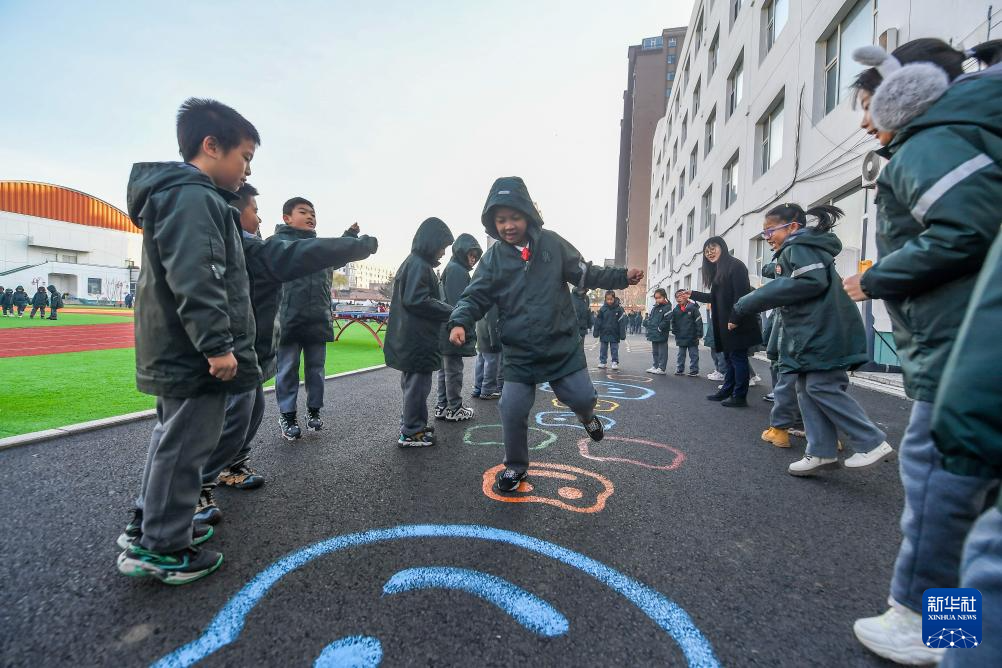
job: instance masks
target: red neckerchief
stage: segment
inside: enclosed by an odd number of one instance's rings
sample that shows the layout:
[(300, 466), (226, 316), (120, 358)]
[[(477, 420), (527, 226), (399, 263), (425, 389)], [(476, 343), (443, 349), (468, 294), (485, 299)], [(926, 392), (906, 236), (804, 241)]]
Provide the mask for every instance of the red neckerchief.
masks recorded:
[(683, 313), (687, 312), (686, 311), (685, 306), (690, 302), (686, 302), (686, 305), (679, 305), (680, 311)]
[(529, 248), (528, 243), (521, 251), (521, 257), (524, 262), (528, 262), (531, 257), (531, 252)]

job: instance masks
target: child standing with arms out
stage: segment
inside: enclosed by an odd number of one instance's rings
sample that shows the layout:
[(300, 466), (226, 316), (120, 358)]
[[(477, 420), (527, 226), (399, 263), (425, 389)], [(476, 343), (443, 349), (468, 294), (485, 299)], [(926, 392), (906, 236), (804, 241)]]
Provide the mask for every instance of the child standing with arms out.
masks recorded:
[(703, 328), (703, 323), (698, 304), (688, 299), (688, 293), (684, 290), (679, 290), (674, 294), (677, 304), (671, 312), (670, 319), (670, 331), (675, 336), (678, 349), (675, 376), (684, 375), (686, 354), (689, 356), (689, 376), (699, 376), (699, 341), (702, 336)]
[(656, 288), (654, 295), (655, 303), (644, 323), (647, 330), (646, 337), (652, 344), (653, 365), (645, 372), (657, 375), (665, 375), (668, 355), (668, 342), (671, 319), (672, 308), (668, 302), (666, 289)]
[(605, 433), (601, 422), (594, 414), (597, 395), (587, 371), (587, 364), (567, 283), (584, 288), (624, 288), (642, 281), (643, 271), (620, 268), (598, 268), (584, 261), (574, 247), (555, 233), (543, 229), (543, 222), (521, 177), (503, 177), (493, 183), (481, 217), (487, 234), (504, 243), (492, 244), (478, 266), (471, 283), (456, 306), (449, 322), (451, 342), (458, 347), (464, 343), (468, 332), (493, 304), (498, 304), (502, 325), (501, 336), (504, 348), (505, 384), (500, 404), (506, 468), (495, 482), (500, 492), (514, 492), (525, 477), (528, 467), (528, 416), (534, 402), (536, 385), (548, 381), (557, 398), (577, 415), (592, 440), (601, 440)]
[[(440, 349), (443, 356), (443, 367), (438, 373), (438, 396), (434, 414), (435, 418), (453, 422), (469, 420), (475, 415), (473, 409), (463, 405), (462, 390), (464, 363), (462, 358), (476, 355), (477, 336), (473, 335), (461, 348), (457, 348), (449, 343), (448, 334), (443, 323), (440, 341)], [(452, 245), (452, 257), (441, 274), (441, 294), (443, 301), (451, 305), (456, 303), (470, 282), (470, 273), (482, 255), (482, 249), (474, 237), (468, 234), (460, 234)]]
[(193, 516), (201, 487), (202, 469), (220, 438), (228, 395), (252, 391), (260, 381), (260, 370), (254, 348), (255, 329), (239, 225), (230, 203), (250, 172), (250, 163), (261, 140), (255, 127), (230, 107), (214, 101), (191, 98), (182, 105), (177, 118), (177, 136), (184, 163), (140, 163), (133, 166), (128, 189), (129, 216), (143, 232), (142, 267), (137, 285), (138, 305), (135, 315), (136, 370), (138, 390), (156, 396), (157, 414), (136, 507), (142, 517), (140, 534), (118, 558), (118, 571), (129, 576), (151, 576), (169, 584), (185, 584), (214, 572), (224, 560), (221, 553), (193, 547)]
[(615, 370), (619, 368), (619, 342), (626, 339), (627, 325), (628, 319), (619, 299), (614, 291), (610, 290), (605, 293), (605, 301), (595, 318), (593, 336), (600, 339), (600, 362), (597, 367), (601, 369), (606, 368), (611, 348), (611, 369)]
[[(841, 281), (833, 262), (842, 248), (841, 242), (831, 230), (842, 213), (837, 207), (823, 205), (806, 211), (796, 204), (784, 204), (770, 210), (765, 217), (763, 236), (775, 252), (775, 280), (744, 296), (735, 304), (728, 327), (732, 331), (748, 316), (770, 309), (779, 309), (782, 330), (778, 338), (780, 374), (796, 374), (796, 388), (809, 442), (804, 458), (789, 465), (788, 472), (795, 476), (808, 476), (825, 469), (838, 469), (838, 432), (842, 432), (847, 443), (856, 453), (844, 461), (845, 468), (856, 470), (871, 467), (893, 453), (884, 433), (874, 425), (863, 409), (847, 392), (849, 382), (847, 372), (868, 361), (864, 326), (859, 312), (841, 288)], [(814, 227), (807, 227), (808, 215), (818, 220)]]
[(36, 312), (40, 311), (40, 318), (45, 319), (45, 310), (49, 303), (46, 288), (39, 286), (37, 289), (36, 294), (32, 296), (32, 308), (29, 318), (34, 319)]
[(440, 299), (440, 287), (434, 271), (454, 239), (447, 225), (438, 218), (428, 218), (419, 227), (414, 237), (410, 254), (400, 266), (395, 275), (384, 347), (384, 355), (387, 366), (401, 371), (401, 387), (403, 395), (403, 406), (398, 443), (399, 447), (425, 447), (434, 445), (433, 429), (428, 426), (428, 412), (427, 401), (431, 388), (433, 372), (442, 368), (442, 357), (439, 345), (440, 326), (449, 319), (453, 307)]

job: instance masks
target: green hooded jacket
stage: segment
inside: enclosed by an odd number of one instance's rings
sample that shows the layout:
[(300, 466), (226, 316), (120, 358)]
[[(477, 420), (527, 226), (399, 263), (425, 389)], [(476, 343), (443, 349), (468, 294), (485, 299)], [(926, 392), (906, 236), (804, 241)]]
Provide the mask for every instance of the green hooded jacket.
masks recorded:
[(489, 309), (484, 317), (476, 323), (477, 349), (479, 353), (500, 353), (502, 349), (500, 334), (498, 315), (498, 307), (495, 305)]
[[(330, 342), (334, 340), (331, 294), (334, 269), (325, 268), (285, 283), (283, 287), (278, 319), (280, 344), (313, 344)], [(317, 239), (315, 230), (299, 230), (283, 223), (276, 226), (274, 238), (286, 241)]]
[[(133, 223), (143, 231), (142, 259), (134, 318), (137, 387), (142, 393), (185, 399), (207, 393), (243, 393), (258, 385), (262, 376), (255, 351), (256, 328), (251, 309), (249, 286), (237, 212), (229, 203), (237, 196), (215, 186), (208, 176), (193, 166), (183, 163), (138, 163), (133, 166), (128, 185), (128, 211)], [(236, 378), (225, 383), (210, 375), (207, 359), (231, 352), (238, 362)]]
[(604, 302), (595, 316), (593, 324), (593, 336), (602, 342), (611, 343), (617, 343), (625, 339), (627, 335), (628, 318), (621, 304), (621, 300), (616, 296), (612, 306)]
[(834, 259), (842, 250), (841, 240), (831, 232), (817, 232), (809, 228), (789, 237), (774, 256), (776, 279), (739, 299), (733, 310), (740, 318), (772, 309), (779, 309), (779, 331), (774, 327), (774, 335), (778, 337), (779, 371), (783, 373), (798, 373), (856, 368), (868, 361), (865, 330), (859, 311), (842, 287), (842, 280), (834, 266)]
[[(470, 282), (470, 273), (472, 269), (468, 263), (468, 253), (476, 252), (478, 257), (482, 256), (482, 250), (480, 245), (472, 235), (463, 233), (458, 236), (452, 246), (452, 257), (442, 272), (440, 281), (441, 289), (441, 299), (452, 306), (457, 303)], [(471, 357), (476, 355), (477, 333), (474, 331), (463, 346), (457, 347), (449, 343), (449, 333), (444, 324), (441, 329), (440, 342), (440, 351), (445, 355)]]
[[(666, 302), (662, 304), (656, 303), (651, 309), (647, 317), (643, 320), (643, 324), (646, 329), (646, 339), (652, 342), (663, 343), (669, 340), (672, 322), (672, 307), (670, 303)], [(698, 333), (702, 336), (702, 330)]]
[[(944, 370), (933, 416), (932, 428), (935, 441), (943, 457), (943, 468), (951, 473), (989, 478), (1002, 478), (1002, 381), (1002, 358), (999, 354), (998, 338), (1002, 328), (1002, 233), (997, 237), (971, 295), (970, 305), (960, 328), (956, 343)], [(1002, 511), (1002, 497), (998, 507)]]
[(473, 326), (494, 303), (498, 305), (504, 356), (504, 377), (506, 381), (534, 384), (558, 379), (587, 367), (578, 324), (567, 283), (584, 288), (622, 289), (628, 285), (626, 268), (598, 268), (585, 261), (573, 246), (555, 233), (543, 229), (543, 222), (521, 178), (503, 177), (494, 182), (481, 217), (487, 234), (500, 241), (494, 222), (494, 208), (504, 206), (518, 210), (526, 216), (530, 258), (526, 262), (515, 247), (505, 242), (495, 243), (487, 250), (474, 272), (473, 280), (452, 312), (449, 327), (464, 326), (468, 335)]
[(862, 276), (861, 287), (872, 299), (884, 299), (893, 325), (894, 336), (905, 379), (905, 390), (911, 399), (933, 402), (942, 373), (958, 332), (978, 271), (999, 229), (999, 204), (1002, 200), (1002, 106), (998, 102), (1002, 93), (1002, 79), (976, 78), (955, 84), (927, 111), (901, 130), (884, 152), (892, 157), (878, 178), (876, 235), (879, 261)]
[(586, 337), (594, 322), (594, 314), (591, 309), (589, 297), (587, 291), (571, 288), (571, 294), (573, 303), (578, 324), (578, 329), (582, 338)]
[(447, 321), (452, 311), (452, 306), (440, 299), (441, 289), (433, 268), (439, 265), (438, 254), (454, 242), (453, 235), (445, 223), (437, 218), (430, 218), (422, 222), (414, 237), (410, 254), (400, 266), (395, 275), (384, 346), (384, 356), (387, 366), (404, 372), (429, 373), (441, 368), (442, 364), (439, 342), (441, 324)]
[(676, 337), (676, 344), (680, 347), (698, 346), (703, 333), (703, 322), (699, 304), (691, 300), (687, 302), (684, 313), (678, 304), (669, 311), (670, 332)]

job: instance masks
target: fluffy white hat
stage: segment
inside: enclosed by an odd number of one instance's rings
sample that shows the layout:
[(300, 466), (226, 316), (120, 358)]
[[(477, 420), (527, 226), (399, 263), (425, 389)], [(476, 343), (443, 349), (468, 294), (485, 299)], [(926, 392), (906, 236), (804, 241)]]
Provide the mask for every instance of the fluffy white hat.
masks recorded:
[(930, 62), (920, 62), (903, 65), (893, 56), (876, 46), (864, 46), (853, 52), (853, 59), (862, 64), (876, 68), (884, 79), (870, 100), (870, 115), (878, 130), (891, 132), (900, 130), (913, 120), (924, 113), (945, 93), (949, 86), (949, 77), (943, 69)]

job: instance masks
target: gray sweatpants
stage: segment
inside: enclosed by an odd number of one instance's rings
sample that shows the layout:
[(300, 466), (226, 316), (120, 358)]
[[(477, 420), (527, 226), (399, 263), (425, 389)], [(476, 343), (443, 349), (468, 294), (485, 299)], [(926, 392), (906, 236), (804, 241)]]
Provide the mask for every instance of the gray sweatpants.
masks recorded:
[(321, 409), (324, 404), (324, 386), (326, 351), (326, 343), (314, 343), (308, 344), (291, 343), (280, 345), (277, 350), (276, 396), (280, 413), (296, 412), (298, 399), (300, 358), (301, 353), (305, 364), (304, 376), (308, 408)]
[(401, 372), (401, 386), (403, 398), (403, 407), (400, 424), (401, 433), (407, 436), (411, 436), (424, 430), (428, 424), (428, 409), (427, 402), (432, 383), (432, 373)]
[(885, 441), (887, 435), (870, 420), (865, 411), (847, 392), (849, 381), (847, 372), (842, 370), (808, 372), (797, 375), (796, 388), (799, 404), (805, 427), (808, 443), (806, 454), (823, 458), (837, 458), (838, 431), (844, 434), (845, 441), (855, 452), (864, 453), (871, 451)]
[[(535, 400), (536, 385), (506, 380), (499, 407), (502, 424), (502, 431), (505, 448), (505, 466), (524, 473), (529, 466), (528, 434), (528, 417)], [(597, 394), (586, 368), (549, 383), (559, 400), (576, 414), (582, 422), (588, 422), (593, 416), (597, 398)]]
[(774, 398), (774, 402), (770, 414), (770, 427), (787, 429), (796, 425), (800, 418), (797, 394), (797, 373), (777, 373), (777, 377), (772, 390)]
[(202, 486), (215, 486), (216, 478), (226, 467), (243, 461), (249, 457), (252, 442), (262, 421), (265, 405), (264, 388), (259, 385), (256, 389), (240, 394), (227, 396), (224, 423), (218, 443), (203, 470)]
[(446, 407), (451, 410), (459, 409), (462, 405), (462, 391), (464, 367), (464, 357), (457, 355), (443, 355), (443, 368), (438, 371), (438, 379), (437, 407)]
[(185, 399), (158, 397), (156, 403), (157, 421), (153, 429), (139, 496), (135, 506), (143, 512), (141, 547), (159, 553), (173, 552), (189, 547), (192, 537), (192, 522), (201, 489), (202, 470), (219, 441), (224, 419), (227, 395), (221, 393), (203, 395)]

